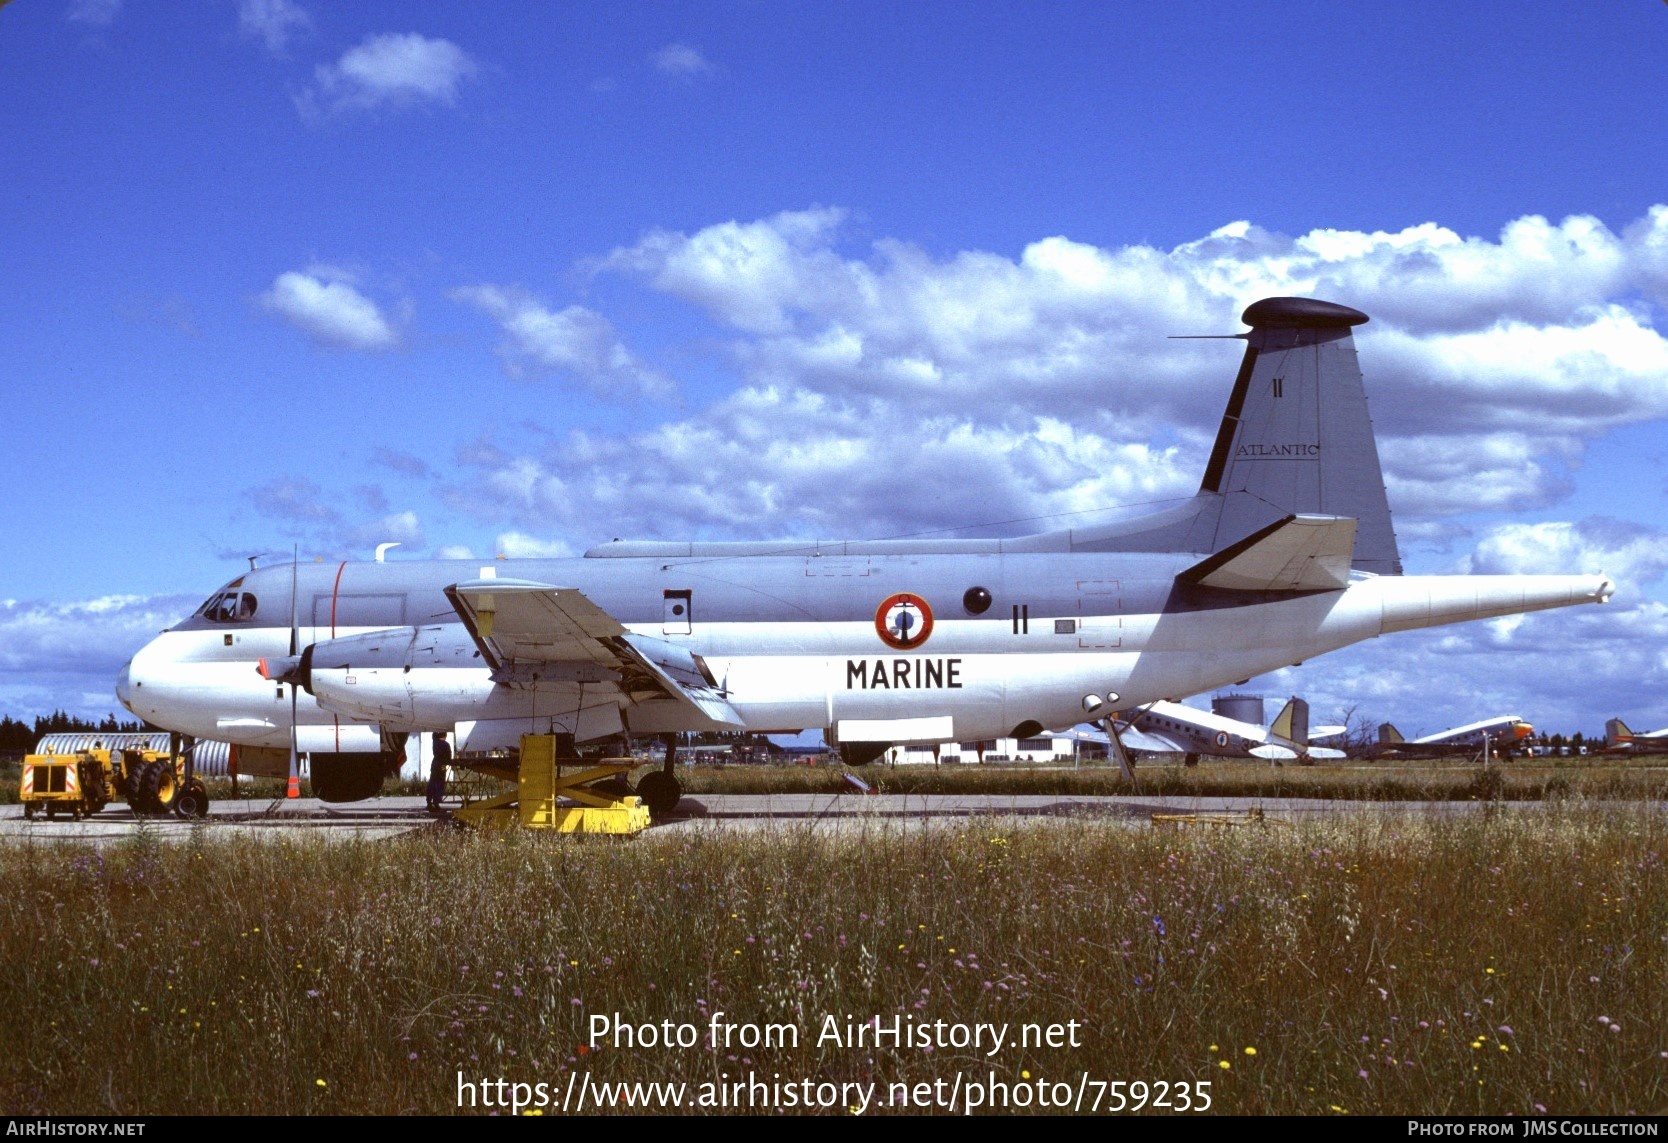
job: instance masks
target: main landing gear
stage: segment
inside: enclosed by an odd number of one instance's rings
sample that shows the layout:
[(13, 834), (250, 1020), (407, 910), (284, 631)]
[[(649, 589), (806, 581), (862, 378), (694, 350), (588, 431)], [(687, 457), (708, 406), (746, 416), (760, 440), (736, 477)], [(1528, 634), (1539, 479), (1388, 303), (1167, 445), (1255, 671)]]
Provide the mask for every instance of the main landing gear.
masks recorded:
[(674, 811), (681, 799), (681, 787), (674, 770), (676, 755), (676, 735), (667, 733), (664, 737), (665, 747), (665, 759), (661, 769), (645, 775), (637, 784), (637, 794), (655, 817), (662, 817)]

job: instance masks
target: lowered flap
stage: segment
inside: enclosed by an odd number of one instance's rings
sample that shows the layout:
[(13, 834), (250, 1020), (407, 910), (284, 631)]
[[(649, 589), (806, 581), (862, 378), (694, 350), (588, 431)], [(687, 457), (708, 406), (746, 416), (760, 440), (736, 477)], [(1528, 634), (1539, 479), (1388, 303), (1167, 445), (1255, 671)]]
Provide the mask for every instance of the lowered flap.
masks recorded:
[(1351, 517), (1296, 515), (1287, 517), (1210, 556), (1178, 575), (1178, 580), (1207, 587), (1249, 591), (1304, 590), (1337, 590), (1347, 587), (1357, 522)]
[(618, 656), (604, 641), (625, 633), (625, 627), (577, 590), (521, 580), (495, 579), (470, 581), (446, 587), (445, 592), (490, 666), (497, 669), (519, 663), (596, 663), (617, 666)]
[(615, 640), (616, 646), (656, 679), (669, 694), (695, 707), (718, 727), (743, 728), (745, 724), (741, 716), (730, 704), (702, 660), (684, 647), (647, 636), (627, 634)]
[(498, 681), (523, 678), (527, 681), (618, 681), (624, 692), (641, 700), (645, 691), (654, 699), (668, 698), (698, 714), (699, 729), (731, 730), (744, 726), (741, 716), (726, 700), (700, 658), (684, 648), (652, 637), (629, 634), (624, 626), (578, 590), (521, 580), (495, 579), (463, 582), (444, 589)]

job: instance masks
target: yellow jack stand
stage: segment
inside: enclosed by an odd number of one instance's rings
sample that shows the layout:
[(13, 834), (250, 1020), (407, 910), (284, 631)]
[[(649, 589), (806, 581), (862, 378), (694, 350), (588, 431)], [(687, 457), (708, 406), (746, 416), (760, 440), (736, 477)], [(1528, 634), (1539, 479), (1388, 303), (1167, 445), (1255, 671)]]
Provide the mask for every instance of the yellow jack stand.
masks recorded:
[(650, 825), (650, 812), (636, 796), (620, 795), (594, 787), (593, 783), (630, 771), (639, 764), (629, 760), (602, 762), (569, 775), (559, 775), (556, 742), (554, 735), (522, 735), (519, 770), (504, 766), (478, 766), (474, 768), (515, 783), (517, 788), (502, 795), (463, 806), (453, 815), (456, 821), (479, 828), (507, 828), (513, 825), (569, 833), (633, 835)]

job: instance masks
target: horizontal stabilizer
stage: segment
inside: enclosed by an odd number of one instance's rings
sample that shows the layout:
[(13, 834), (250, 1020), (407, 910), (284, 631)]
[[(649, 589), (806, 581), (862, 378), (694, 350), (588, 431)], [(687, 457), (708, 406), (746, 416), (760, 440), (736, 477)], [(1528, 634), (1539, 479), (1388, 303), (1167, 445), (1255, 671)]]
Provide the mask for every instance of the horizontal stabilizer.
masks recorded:
[(1307, 756), (1312, 760), (1330, 761), (1345, 760), (1348, 756), (1346, 752), (1335, 748), (1311, 747), (1307, 752)]
[(1292, 761), (1298, 758), (1297, 752), (1289, 748), (1274, 744), (1265, 744), (1250, 748), (1249, 753), (1253, 756), (1264, 760), (1279, 761)]
[(1200, 586), (1247, 591), (1306, 590), (1340, 590), (1348, 584), (1357, 521), (1347, 517), (1291, 515), (1214, 554), (1180, 574), (1177, 579)]

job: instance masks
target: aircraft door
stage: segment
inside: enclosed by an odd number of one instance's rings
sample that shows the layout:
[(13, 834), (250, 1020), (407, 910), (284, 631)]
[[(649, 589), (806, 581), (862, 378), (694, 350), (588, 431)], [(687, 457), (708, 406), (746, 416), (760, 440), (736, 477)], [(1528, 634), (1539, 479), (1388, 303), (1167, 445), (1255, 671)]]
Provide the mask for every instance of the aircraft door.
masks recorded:
[(692, 633), (692, 591), (687, 589), (680, 590), (666, 589), (663, 593), (664, 600), (663, 635), (688, 635)]
[(1083, 649), (1115, 649), (1122, 645), (1121, 581), (1114, 579), (1100, 580), (1080, 580), (1077, 584), (1079, 599), (1079, 617), (1077, 625), (1078, 646)]

